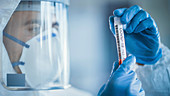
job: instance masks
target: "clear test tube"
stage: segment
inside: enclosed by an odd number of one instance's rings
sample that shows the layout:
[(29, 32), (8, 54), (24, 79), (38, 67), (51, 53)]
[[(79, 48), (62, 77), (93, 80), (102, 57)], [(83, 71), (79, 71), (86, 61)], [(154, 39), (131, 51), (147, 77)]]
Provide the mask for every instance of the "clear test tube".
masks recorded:
[(116, 37), (115, 35), (116, 39), (117, 51), (118, 53), (119, 65), (122, 64), (123, 60), (125, 60), (126, 56), (127, 58), (126, 49), (124, 36), (123, 25), (120, 21), (120, 18), (118, 17), (114, 17), (114, 25), (115, 31)]

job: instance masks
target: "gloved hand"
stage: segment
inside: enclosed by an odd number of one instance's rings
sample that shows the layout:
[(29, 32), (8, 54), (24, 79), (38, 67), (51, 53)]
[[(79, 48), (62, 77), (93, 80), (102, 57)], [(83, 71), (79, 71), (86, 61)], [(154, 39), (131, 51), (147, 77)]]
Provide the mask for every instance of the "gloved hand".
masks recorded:
[(116, 9), (113, 13), (115, 15), (110, 17), (110, 26), (111, 30), (115, 35), (114, 24), (114, 16), (120, 17), (120, 19), (121, 23), (126, 25), (126, 28), (124, 29), (125, 33), (125, 39), (127, 52), (136, 56), (136, 59), (137, 63), (144, 64), (154, 64), (161, 58), (162, 54), (161, 48), (159, 47), (160, 43), (160, 37), (158, 29), (156, 24), (152, 17), (145, 11), (140, 7), (136, 5), (127, 9), (127, 8)]
[(114, 64), (112, 72), (110, 77), (107, 83), (105, 84), (104, 85), (100, 90), (98, 94), (98, 96), (144, 96), (145, 94), (145, 93), (142, 87), (141, 88), (141, 83), (139, 79), (137, 77), (136, 73), (132, 70), (134, 67), (136, 62), (136, 58), (134, 56), (130, 56), (126, 58), (120, 66), (118, 65), (120, 64), (116, 63)]

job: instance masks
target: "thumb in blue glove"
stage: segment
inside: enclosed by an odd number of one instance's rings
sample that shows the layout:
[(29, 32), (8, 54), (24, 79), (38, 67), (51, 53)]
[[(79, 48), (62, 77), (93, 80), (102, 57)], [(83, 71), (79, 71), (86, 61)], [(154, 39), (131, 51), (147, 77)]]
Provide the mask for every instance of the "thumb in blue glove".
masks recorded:
[(119, 66), (118, 62), (115, 63), (111, 74), (109, 79), (107, 83), (103, 85), (98, 94), (98, 96), (144, 96), (145, 94), (144, 89), (143, 91), (142, 85), (140, 81), (137, 77), (136, 73), (133, 70), (134, 66), (135, 68), (136, 58), (134, 56), (130, 56), (126, 58), (120, 66)]

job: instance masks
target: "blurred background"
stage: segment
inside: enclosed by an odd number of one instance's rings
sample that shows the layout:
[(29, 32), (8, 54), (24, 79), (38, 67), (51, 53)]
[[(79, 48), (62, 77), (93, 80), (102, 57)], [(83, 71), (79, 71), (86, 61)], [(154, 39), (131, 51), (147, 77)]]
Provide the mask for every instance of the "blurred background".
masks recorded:
[(71, 0), (69, 8), (69, 38), (70, 52), (71, 74), (70, 78), (72, 86), (76, 87), (89, 92), (93, 94), (93, 95), (97, 95), (98, 92), (101, 86), (106, 82), (109, 77), (112, 67), (113, 62), (117, 60), (117, 53), (115, 43), (115, 39), (109, 29), (109, 16), (113, 14), (113, 10), (118, 9), (116, 8), (129, 7), (135, 5), (139, 5), (150, 14), (155, 20), (158, 26), (161, 37), (161, 42), (170, 48), (170, 42), (169, 44), (170, 38), (169, 26), (170, 24), (170, 0)]

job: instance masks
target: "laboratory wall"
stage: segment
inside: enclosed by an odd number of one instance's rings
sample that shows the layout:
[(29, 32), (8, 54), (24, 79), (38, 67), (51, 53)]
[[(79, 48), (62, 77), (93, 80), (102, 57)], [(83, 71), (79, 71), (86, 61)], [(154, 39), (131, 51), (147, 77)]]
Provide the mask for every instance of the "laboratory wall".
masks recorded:
[(163, 43), (170, 48), (170, 34), (169, 30), (170, 22), (170, 1), (168, 0), (71, 0), (69, 8), (69, 34), (70, 56), (70, 60), (71, 68), (70, 73), (70, 81), (72, 85), (72, 86), (76, 87), (91, 93), (95, 95), (97, 95), (98, 92), (101, 86), (106, 82), (109, 77), (112, 68), (113, 62), (117, 61), (117, 53), (115, 43), (115, 39), (113, 35), (109, 29), (109, 16), (113, 14), (113, 10), (117, 9), (115, 8), (129, 7), (136, 4), (139, 5), (150, 14), (155, 20), (158, 26), (161, 37), (161, 42)]

